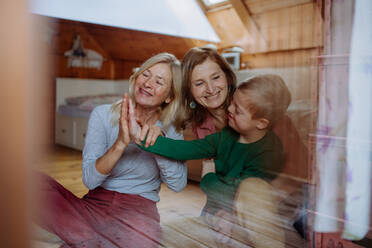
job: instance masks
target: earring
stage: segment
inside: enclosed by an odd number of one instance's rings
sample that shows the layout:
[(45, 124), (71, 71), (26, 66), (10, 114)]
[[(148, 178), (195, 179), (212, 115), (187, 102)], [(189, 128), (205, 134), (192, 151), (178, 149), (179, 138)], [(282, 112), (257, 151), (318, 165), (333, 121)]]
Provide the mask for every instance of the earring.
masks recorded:
[(193, 101), (191, 101), (189, 105), (191, 109), (195, 109), (196, 107), (196, 103)]

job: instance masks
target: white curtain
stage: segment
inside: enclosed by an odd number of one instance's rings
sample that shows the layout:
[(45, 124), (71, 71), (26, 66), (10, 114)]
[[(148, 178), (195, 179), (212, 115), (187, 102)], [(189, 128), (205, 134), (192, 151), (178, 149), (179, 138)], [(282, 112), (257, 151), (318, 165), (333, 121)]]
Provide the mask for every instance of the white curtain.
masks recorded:
[(368, 231), (370, 223), (370, 208), (372, 152), (372, 25), (372, 1), (368, 0), (356, 0), (355, 12), (351, 44), (349, 84), (349, 111), (347, 129), (347, 160), (346, 183), (346, 195), (345, 224), (343, 237), (347, 239), (360, 239), (364, 237)]
[[(343, 5), (341, 10), (336, 6), (337, 2), (333, 2), (337, 16), (332, 19), (332, 28), (330, 32), (332, 44), (325, 44), (332, 47), (327, 50), (332, 56), (321, 65), (320, 70), (323, 77), (320, 84), (316, 166), (317, 166), (317, 184), (314, 229), (318, 232), (338, 232), (343, 231), (343, 238), (357, 240), (363, 238), (369, 229), (370, 209), (372, 134), (372, 18), (372, 0), (356, 0), (354, 7), (354, 17), (352, 29), (351, 45), (342, 43), (348, 31), (345, 23), (339, 23), (346, 19), (342, 11), (351, 10), (347, 6)], [(342, 4), (348, 4), (353, 1), (346, 2), (342, 1)], [(350, 51), (350, 56), (339, 56), (345, 55)], [(345, 49), (339, 49), (343, 45)], [(343, 28), (337, 30), (338, 26)]]

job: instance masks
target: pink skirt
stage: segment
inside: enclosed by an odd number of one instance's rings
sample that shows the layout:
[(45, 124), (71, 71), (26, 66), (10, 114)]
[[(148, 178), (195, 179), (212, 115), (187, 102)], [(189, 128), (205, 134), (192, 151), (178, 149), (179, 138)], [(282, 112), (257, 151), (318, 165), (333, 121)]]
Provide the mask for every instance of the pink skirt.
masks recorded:
[(130, 248), (149, 247), (158, 247), (160, 243), (161, 233), (159, 214), (155, 202), (137, 195), (125, 194), (107, 190), (101, 187), (91, 190), (81, 199), (77, 197), (52, 178), (42, 173), (39, 181), (42, 185), (41, 192), (44, 198), (42, 206), (37, 215), (37, 221), (39, 225), (50, 232), (54, 233), (60, 237), (66, 243), (64, 247), (84, 247), (88, 248), (101, 247), (126, 247)]

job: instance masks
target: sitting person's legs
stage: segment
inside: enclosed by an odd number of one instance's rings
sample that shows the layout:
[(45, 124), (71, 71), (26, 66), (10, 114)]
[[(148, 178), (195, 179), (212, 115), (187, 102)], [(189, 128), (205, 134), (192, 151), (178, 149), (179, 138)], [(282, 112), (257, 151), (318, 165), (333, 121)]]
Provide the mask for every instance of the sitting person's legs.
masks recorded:
[(41, 198), (39, 202), (41, 208), (37, 211), (36, 222), (44, 229), (55, 234), (68, 244), (75, 244), (79, 243), (83, 240), (89, 240), (95, 238), (95, 232), (81, 214), (80, 211), (84, 211), (85, 207), (81, 199), (77, 197), (52, 178), (42, 173), (35, 173), (39, 180), (37, 180)]
[(36, 219), (37, 223), (44, 229), (57, 235), (66, 243), (64, 247), (129, 247), (157, 247), (159, 243), (161, 232), (159, 221), (159, 215), (156, 207), (156, 203), (137, 195), (122, 194), (117, 192), (107, 190), (103, 188), (97, 188), (88, 192), (81, 200), (49, 176), (42, 174), (38, 174), (40, 185), (39, 189), (42, 193), (43, 197), (40, 211), (38, 211)]
[(235, 225), (232, 231), (232, 236), (234, 239), (243, 240), (249, 245), (255, 247), (285, 247), (285, 236), (284, 229), (280, 222), (280, 218), (277, 212), (277, 205), (272, 186), (264, 180), (257, 178), (247, 178), (239, 186), (238, 190), (235, 197), (235, 207), (238, 225)]
[(181, 219), (168, 223), (163, 226), (163, 245), (172, 247), (178, 244), (186, 244), (191, 247), (203, 244), (209, 247), (279, 247), (285, 247), (285, 235), (283, 226), (277, 212), (277, 204), (273, 192), (272, 186), (264, 180), (257, 178), (248, 178), (241, 183), (235, 198), (235, 216), (225, 211), (219, 211), (214, 215), (209, 214), (196, 218), (189, 218)]

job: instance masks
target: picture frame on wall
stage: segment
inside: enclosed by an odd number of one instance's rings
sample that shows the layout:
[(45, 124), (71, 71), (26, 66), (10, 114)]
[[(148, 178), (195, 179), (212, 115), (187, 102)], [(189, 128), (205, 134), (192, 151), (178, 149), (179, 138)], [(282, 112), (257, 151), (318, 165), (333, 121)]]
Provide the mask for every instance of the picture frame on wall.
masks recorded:
[(234, 70), (239, 70), (240, 68), (240, 53), (238, 52), (230, 52), (228, 53), (223, 53), (221, 54), (232, 68)]

